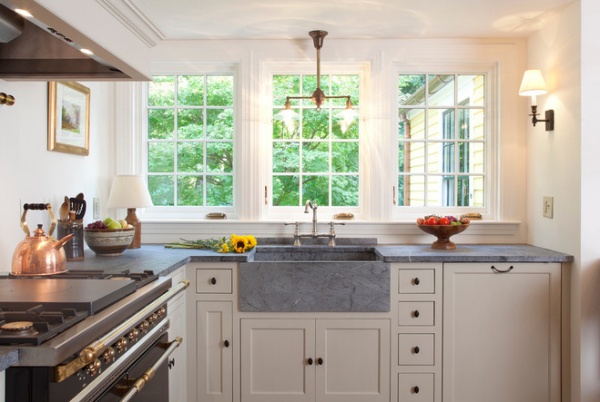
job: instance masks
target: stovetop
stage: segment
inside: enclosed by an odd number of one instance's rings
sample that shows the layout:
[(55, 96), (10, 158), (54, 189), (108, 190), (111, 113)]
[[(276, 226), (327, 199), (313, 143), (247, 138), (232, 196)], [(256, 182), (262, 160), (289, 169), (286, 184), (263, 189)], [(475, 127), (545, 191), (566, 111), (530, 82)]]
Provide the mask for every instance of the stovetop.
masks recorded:
[(132, 294), (158, 277), (150, 271), (139, 273), (124, 272), (116, 274), (106, 274), (101, 271), (70, 271), (62, 274), (47, 276), (2, 276), (0, 282), (0, 345), (30, 344), (39, 345), (83, 320), (100, 312), (120, 300)]

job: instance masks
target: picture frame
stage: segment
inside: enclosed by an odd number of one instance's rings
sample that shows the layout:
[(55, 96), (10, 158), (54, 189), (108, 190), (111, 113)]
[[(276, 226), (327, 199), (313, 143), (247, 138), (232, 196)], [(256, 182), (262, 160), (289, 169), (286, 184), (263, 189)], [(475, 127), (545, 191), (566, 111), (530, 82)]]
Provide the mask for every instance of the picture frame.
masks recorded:
[(89, 155), (90, 121), (90, 89), (76, 82), (48, 82), (48, 150), (53, 151), (85, 156)]

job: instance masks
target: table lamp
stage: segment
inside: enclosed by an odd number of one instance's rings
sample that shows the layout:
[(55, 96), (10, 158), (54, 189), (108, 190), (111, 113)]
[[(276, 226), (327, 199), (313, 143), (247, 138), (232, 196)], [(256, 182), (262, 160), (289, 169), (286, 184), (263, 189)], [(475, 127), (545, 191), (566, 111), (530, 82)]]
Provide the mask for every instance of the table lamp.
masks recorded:
[(134, 238), (129, 248), (141, 248), (141, 228), (142, 224), (136, 214), (136, 208), (152, 207), (153, 203), (151, 198), (145, 181), (145, 177), (141, 175), (116, 175), (113, 181), (107, 204), (107, 208), (127, 208), (126, 222), (134, 227)]

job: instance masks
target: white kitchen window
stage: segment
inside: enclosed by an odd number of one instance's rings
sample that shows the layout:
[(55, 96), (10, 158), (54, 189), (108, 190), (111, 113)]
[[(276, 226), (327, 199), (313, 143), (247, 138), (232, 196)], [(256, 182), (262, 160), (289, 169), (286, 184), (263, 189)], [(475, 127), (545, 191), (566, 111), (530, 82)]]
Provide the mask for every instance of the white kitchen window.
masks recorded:
[(234, 179), (234, 75), (202, 75), (168, 75), (154, 76), (153, 81), (148, 84), (147, 97), (147, 113), (146, 148), (148, 187), (155, 207), (202, 208), (213, 210), (233, 207)]
[(485, 73), (402, 73), (398, 75), (397, 99), (398, 103), (397, 150), (397, 205), (401, 209), (411, 208), (434, 213), (443, 208), (454, 211), (485, 211), (488, 206), (489, 162), (488, 92)]
[(354, 106), (355, 118), (351, 121), (345, 120), (341, 113), (346, 106), (346, 99), (327, 99), (318, 111), (311, 99), (291, 99), (293, 117), (283, 118), (279, 116), (287, 96), (310, 96), (316, 87), (316, 76), (300, 74), (272, 75), (273, 101), (273, 119), (271, 145), (272, 154), (271, 179), (273, 207), (302, 207), (308, 199), (321, 206), (355, 210), (359, 205), (360, 176), (359, 161), (359, 126), (357, 117), (359, 104), (359, 76), (355, 74), (321, 75), (321, 87), (327, 96), (338, 95), (349, 95)]

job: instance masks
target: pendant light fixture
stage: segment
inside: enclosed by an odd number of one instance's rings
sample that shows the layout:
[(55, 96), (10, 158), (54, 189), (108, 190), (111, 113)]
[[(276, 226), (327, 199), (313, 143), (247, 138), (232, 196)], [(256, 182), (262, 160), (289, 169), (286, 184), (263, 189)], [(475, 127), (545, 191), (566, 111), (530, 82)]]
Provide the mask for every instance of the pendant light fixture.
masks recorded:
[(326, 99), (346, 99), (346, 104), (345, 108), (342, 112), (343, 120), (342, 124), (347, 126), (352, 123), (355, 114), (350, 95), (337, 95), (327, 96), (321, 88), (320, 51), (323, 45), (324, 39), (328, 32), (320, 30), (309, 31), (310, 38), (312, 37), (317, 57), (317, 87), (314, 91), (311, 96), (287, 96), (286, 99), (283, 110), (279, 113), (281, 119), (288, 122), (292, 119), (295, 114), (292, 109), (290, 100), (295, 99), (302, 100), (300, 99), (311, 100), (319, 111)]

